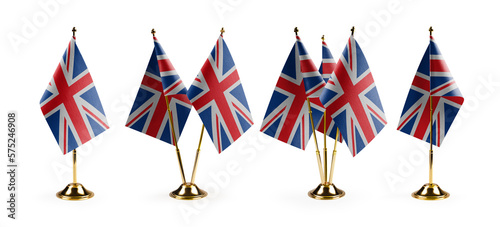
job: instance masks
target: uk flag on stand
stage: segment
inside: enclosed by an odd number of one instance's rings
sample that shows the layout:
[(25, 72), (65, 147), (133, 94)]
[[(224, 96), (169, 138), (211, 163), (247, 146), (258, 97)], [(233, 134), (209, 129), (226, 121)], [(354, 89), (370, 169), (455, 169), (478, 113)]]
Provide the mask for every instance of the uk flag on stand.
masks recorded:
[(236, 67), (230, 52), (221, 34), (217, 42), (190, 88), (187, 95), (198, 113), (218, 152), (221, 153), (234, 142), (253, 125), (251, 114)]
[(96, 89), (88, 69), (78, 48), (75, 41), (75, 37), (73, 36), (51, 80), (40, 101), (41, 109), (51, 130), (63, 153), (66, 154), (100, 134), (109, 128), (105, 114)]
[(407, 97), (397, 129), (405, 133), (425, 141), (430, 142), (430, 94), (432, 97), (433, 114), (432, 119), (433, 144), (439, 147), (442, 142), (464, 101), (464, 99), (447, 66), (441, 53), (432, 36), (430, 36), (430, 42), (418, 68)]
[[(327, 84), (330, 77), (334, 76), (334, 70), (336, 65), (333, 57), (325, 41), (322, 41), (322, 60), (321, 64), (319, 68), (319, 72), (322, 76), (323, 79)], [(335, 125), (333, 119), (328, 117), (326, 119), (326, 132), (328, 136), (334, 139), (337, 138), (339, 142), (342, 142), (342, 137), (339, 132), (338, 139), (336, 134), (338, 126)], [(322, 133), (324, 133), (325, 126), (323, 116), (317, 126), (317, 130)], [(330, 113), (331, 109), (326, 109), (324, 116), (329, 116), (333, 115)]]
[(349, 148), (353, 156), (357, 155), (385, 126), (387, 123), (381, 102), (370, 70), (364, 55), (360, 47), (352, 35), (350, 37), (347, 44), (335, 68), (334, 73), (328, 82), (320, 98), (326, 109), (327, 114), (335, 123), (339, 129), (342, 136)]
[(296, 41), (287, 59), (277, 83), (269, 104), (262, 124), (261, 131), (266, 134), (274, 138), (303, 150), (305, 150), (307, 144), (312, 133), (311, 124), (307, 100), (309, 97), (314, 125), (317, 125), (323, 114), (324, 108), (319, 99), (325, 83), (311, 59), (301, 41), (299, 36), (296, 36)]
[(156, 37), (154, 37), (154, 44), (155, 46), (148, 65), (140, 87), (127, 121), (126, 126), (173, 145), (174, 143), (167, 107), (166, 97), (168, 98), (174, 125), (176, 140), (178, 141), (188, 118), (191, 108), (191, 104), (186, 95), (187, 91), (179, 76)]

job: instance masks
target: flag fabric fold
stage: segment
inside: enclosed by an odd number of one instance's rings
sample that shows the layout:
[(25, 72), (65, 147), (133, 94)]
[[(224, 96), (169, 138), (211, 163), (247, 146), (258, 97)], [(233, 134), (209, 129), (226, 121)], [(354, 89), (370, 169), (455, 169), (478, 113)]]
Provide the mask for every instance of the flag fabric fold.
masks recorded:
[(216, 148), (219, 153), (223, 151), (233, 143), (250, 128), (253, 123), (251, 114), (239, 75), (229, 49), (221, 35), (218, 39), (215, 45), (187, 93), (190, 100), (197, 111), (204, 125)]
[(366, 147), (385, 126), (387, 122), (374, 80), (364, 55), (359, 45), (352, 35), (350, 37), (347, 44), (335, 68), (334, 73), (330, 78), (320, 98), (326, 109), (327, 117), (332, 118), (339, 129), (342, 136), (353, 156), (357, 155), (362, 149)]
[(303, 150), (305, 149), (312, 133), (308, 104), (308, 99), (310, 100), (312, 116), (314, 125), (317, 125), (323, 114), (324, 108), (319, 99), (319, 97), (325, 85), (325, 83), (301, 41), (299, 36), (296, 36), (296, 40), (282, 70), (269, 104), (260, 130), (264, 133), (283, 142)]
[(87, 142), (109, 128), (105, 114), (96, 89), (88, 69), (73, 36), (50, 82), (41, 99), (40, 103), (41, 109), (51, 130), (63, 153), (66, 154)]
[[(187, 91), (183, 83), (156, 37), (154, 37), (154, 48), (138, 92), (126, 123), (127, 127), (148, 135), (175, 146), (175, 141), (178, 141), (186, 123), (191, 109), (191, 103), (186, 95)], [(171, 110), (176, 140), (174, 141), (168, 112), (167, 111), (167, 97), (169, 101), (169, 106)]]
[[(326, 86), (331, 76), (335, 77), (334, 71), (336, 64), (332, 55), (325, 41), (322, 41), (322, 61), (319, 68), (319, 72), (322, 76)], [(336, 125), (331, 117), (326, 117), (326, 133), (330, 138), (336, 139), (340, 142), (342, 142), (342, 137), (339, 131), (339, 135), (337, 138), (337, 130), (338, 126)], [(324, 118), (323, 116), (316, 127), (319, 132), (324, 133), (325, 129)], [(330, 112), (331, 108), (325, 110), (324, 116), (331, 116), (333, 113)], [(325, 91), (327, 90), (323, 90), (323, 92)]]
[(431, 35), (430, 42), (420, 63), (408, 94), (397, 129), (418, 139), (430, 142), (430, 96), (432, 96), (433, 120), (432, 125), (433, 145), (440, 146), (459, 110), (464, 101), (463, 97), (447, 66), (435, 41)]

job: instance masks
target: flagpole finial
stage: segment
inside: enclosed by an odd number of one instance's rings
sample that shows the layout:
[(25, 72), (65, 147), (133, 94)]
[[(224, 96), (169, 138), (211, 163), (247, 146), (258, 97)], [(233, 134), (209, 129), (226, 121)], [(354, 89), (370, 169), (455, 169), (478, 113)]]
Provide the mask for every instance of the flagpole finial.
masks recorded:
[(296, 26), (294, 29), (295, 35), (298, 35), (299, 30), (298, 29)]
[(323, 34), (321, 38), (322, 40), (323, 42), (324, 40), (324, 36)]
[(72, 31), (74, 37), (76, 32), (77, 31), (75, 27), (74, 28), (73, 26)]
[(155, 36), (155, 34), (156, 32), (154, 28), (151, 30), (151, 32), (153, 36), (154, 38)]
[(431, 37), (432, 35), (433, 29), (431, 25), (429, 29), (430, 35)]
[(354, 34), (355, 28), (353, 25), (350, 31), (351, 31), (351, 36), (355, 35)]
[(221, 32), (220, 35), (222, 36), (225, 31), (223, 26), (220, 31)]

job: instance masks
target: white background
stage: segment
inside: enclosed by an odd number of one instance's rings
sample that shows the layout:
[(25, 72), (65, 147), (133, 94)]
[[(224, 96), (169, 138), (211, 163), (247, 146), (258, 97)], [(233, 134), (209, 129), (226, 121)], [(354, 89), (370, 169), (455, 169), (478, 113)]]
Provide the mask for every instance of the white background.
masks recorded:
[[(498, 66), (499, 34), (496, 23), (500, 20), (497, 7), (487, 1), (476, 0), (468, 3), (400, 0), (370, 1), (247, 1), (240, 0), (108, 2), (94, 1), (75, 1), (57, 2), (47, 11), (42, 5), (50, 0), (4, 2), (0, 4), (0, 56), (2, 132), (6, 134), (6, 111), (18, 111), (19, 162), (18, 187), (18, 220), (6, 218), (5, 201), (0, 206), (0, 226), (90, 226), (94, 225), (133, 226), (244, 226), (269, 225), (316, 226), (320, 225), (353, 226), (382, 225), (395, 226), (448, 225), (498, 225), (499, 183), (498, 121), (500, 86)], [(324, 34), (336, 61), (344, 47), (353, 25), (376, 82), (389, 124), (355, 159), (344, 144), (340, 144), (333, 182), (347, 193), (343, 199), (332, 201), (315, 201), (306, 194), (319, 183), (313, 143), (303, 152), (258, 132), (269, 100), (284, 63), (295, 40), (292, 28), (299, 26), (299, 34), (314, 61), (319, 64), (321, 57), (320, 36)], [(213, 47), (223, 25), (226, 30), (225, 37), (242, 80), (255, 124), (246, 134), (219, 156), (205, 133), (196, 184), (210, 193), (201, 201), (177, 201), (167, 195), (181, 183), (173, 147), (124, 126), (153, 48), (150, 28), (155, 28), (160, 41), (186, 86), (190, 85)], [(77, 41), (101, 98), (111, 129), (79, 149), (79, 181), (97, 194), (91, 200), (78, 202), (58, 200), (54, 194), (71, 181), (71, 155), (62, 155), (39, 108), (39, 101), (70, 39), (72, 26), (77, 26)], [(428, 28), (434, 26), (434, 36), (466, 101), (441, 148), (435, 148), (435, 182), (452, 194), (448, 200), (431, 202), (413, 199), (410, 194), (428, 181), (427, 144), (395, 130), (413, 75), (428, 44)], [(187, 177), (190, 175), (201, 123), (193, 110), (180, 141)], [(7, 174), (0, 174), (0, 202), (7, 198)], [(1, 142), (0, 163), (3, 167), (6, 163), (5, 140)], [(328, 139), (329, 152), (333, 147), (333, 139)], [(21, 43), (12, 43), (15, 36)]]

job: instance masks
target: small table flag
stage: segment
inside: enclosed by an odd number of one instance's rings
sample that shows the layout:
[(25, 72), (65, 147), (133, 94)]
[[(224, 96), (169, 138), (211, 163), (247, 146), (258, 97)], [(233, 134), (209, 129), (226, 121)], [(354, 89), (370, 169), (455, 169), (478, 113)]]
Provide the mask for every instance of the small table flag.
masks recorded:
[(63, 153), (66, 154), (100, 134), (109, 128), (105, 114), (91, 76), (73, 36), (50, 82), (41, 99), (40, 103), (41, 109), (51, 130)]
[[(191, 103), (186, 95), (187, 91), (183, 83), (156, 37), (153, 37), (154, 41), (154, 49), (132, 108), (127, 121), (126, 126), (175, 146), (174, 142), (179, 140), (180, 136), (187, 121), (191, 108)], [(167, 112), (167, 105), (166, 98), (168, 98), (174, 125), (176, 140), (173, 139), (169, 116)]]
[(430, 95), (432, 95), (433, 119), (432, 125), (433, 145), (440, 146), (442, 142), (464, 101), (463, 97), (449, 70), (439, 49), (432, 36), (430, 36), (430, 42), (421, 61), (408, 94), (397, 129), (400, 131), (422, 140), (430, 142)]
[(228, 47), (225, 42), (221, 33), (214, 47), (188, 91), (187, 95), (198, 113), (219, 154), (230, 146), (234, 142), (253, 125), (252, 117), (238, 72)]
[(320, 98), (326, 109), (327, 115), (334, 121), (338, 128), (352, 155), (355, 156), (384, 128), (387, 122), (374, 80), (364, 55), (359, 45), (352, 35), (351, 35), (345, 48), (335, 68), (334, 73), (330, 78)]
[(307, 144), (312, 133), (307, 99), (311, 100), (310, 101), (314, 125), (318, 125), (324, 111), (324, 108), (319, 99), (319, 97), (325, 85), (325, 83), (297, 34), (296, 40), (282, 70), (269, 104), (261, 127), (261, 131), (266, 134), (285, 143), (289, 144), (300, 149), (305, 150)]

